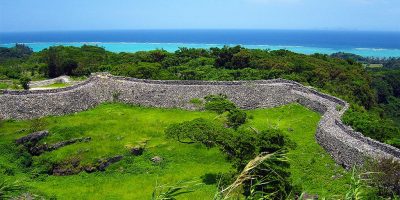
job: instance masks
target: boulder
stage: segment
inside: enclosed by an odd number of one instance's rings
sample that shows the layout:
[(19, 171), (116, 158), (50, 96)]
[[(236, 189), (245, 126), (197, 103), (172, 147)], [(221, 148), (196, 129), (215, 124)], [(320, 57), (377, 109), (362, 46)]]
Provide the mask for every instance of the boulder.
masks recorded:
[(99, 164), (97, 168), (98, 171), (105, 171), (106, 168), (110, 165), (119, 161), (123, 159), (123, 156), (122, 155), (119, 155), (99, 161)]
[(26, 136), (20, 138), (16, 140), (17, 145), (18, 144), (21, 144), (27, 146), (31, 145), (33, 146), (40, 140), (47, 136), (48, 136), (49, 133), (46, 129), (45, 131), (41, 131), (32, 133)]
[(151, 157), (151, 161), (156, 164), (161, 163), (163, 159), (159, 156), (156, 156), (152, 158)]
[(90, 136), (86, 138), (77, 138), (65, 141), (63, 141), (53, 144), (48, 145), (48, 144), (37, 145), (32, 147), (29, 149), (29, 153), (32, 155), (37, 156), (45, 152), (46, 151), (53, 151), (65, 146), (73, 144), (79, 142), (87, 142), (91, 140)]
[(133, 155), (138, 156), (139, 156), (143, 154), (145, 148), (142, 146), (136, 146), (132, 148), (131, 149), (130, 151)]

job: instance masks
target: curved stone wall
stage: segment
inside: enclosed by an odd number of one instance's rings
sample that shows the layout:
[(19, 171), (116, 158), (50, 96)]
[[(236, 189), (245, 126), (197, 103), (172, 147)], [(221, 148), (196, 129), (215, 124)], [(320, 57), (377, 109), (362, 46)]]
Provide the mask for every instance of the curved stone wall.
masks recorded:
[(56, 83), (64, 83), (69, 82), (69, 77), (67, 76), (61, 76), (56, 78), (50, 79), (39, 81), (32, 81), (29, 83), (29, 87), (40, 87), (45, 86)]
[(168, 81), (146, 80), (113, 76), (103, 73), (99, 73), (92, 76), (86, 81), (71, 87), (58, 89), (37, 91), (0, 91), (0, 117), (6, 119), (25, 119), (41, 117), (51, 115), (62, 115), (82, 111), (96, 106), (104, 102), (116, 101), (147, 106), (170, 108), (174, 107), (193, 110), (195, 106), (188, 102), (193, 98), (202, 98), (210, 94), (225, 94), (240, 107), (245, 109), (264, 108), (274, 107), (296, 102), (322, 114), (322, 118), (318, 125), (316, 136), (318, 143), (330, 153), (337, 163), (347, 167), (358, 164), (362, 164), (366, 157), (393, 157), (400, 160), (400, 150), (363, 136), (342, 123), (340, 119), (348, 107), (347, 103), (335, 97), (327, 95), (306, 87), (296, 82), (281, 79), (257, 81), (242, 81), (224, 82), (202, 81)]

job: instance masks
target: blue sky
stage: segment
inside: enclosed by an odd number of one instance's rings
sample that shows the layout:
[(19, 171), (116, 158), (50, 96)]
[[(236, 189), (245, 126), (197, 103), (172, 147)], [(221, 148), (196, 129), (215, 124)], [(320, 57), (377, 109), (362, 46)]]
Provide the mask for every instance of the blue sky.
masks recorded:
[(400, 0), (0, 0), (0, 32), (27, 31), (72, 30), (101, 30), (124, 29), (295, 29), (354, 30), (400, 31)]

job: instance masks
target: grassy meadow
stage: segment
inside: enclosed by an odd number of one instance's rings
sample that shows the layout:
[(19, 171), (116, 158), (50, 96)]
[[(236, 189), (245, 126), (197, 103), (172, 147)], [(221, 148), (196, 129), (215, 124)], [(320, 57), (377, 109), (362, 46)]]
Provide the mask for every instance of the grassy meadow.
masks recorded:
[[(18, 121), (10, 120), (3, 122), (0, 126), (0, 178), (8, 180), (18, 180), (25, 186), (27, 191), (47, 197), (55, 197), (59, 199), (150, 199), (155, 186), (165, 184), (170, 185), (183, 180), (196, 180), (201, 184), (204, 176), (234, 171), (231, 165), (217, 148), (208, 149), (200, 144), (184, 144), (164, 138), (164, 130), (169, 124), (192, 120), (199, 117), (218, 120), (219, 116), (213, 112), (201, 111), (188, 111), (177, 109), (169, 109), (149, 108), (119, 104), (103, 104), (91, 110), (71, 115), (56, 117), (47, 117), (40, 120)], [(336, 165), (330, 157), (316, 142), (314, 135), (320, 115), (297, 104), (292, 104), (276, 108), (268, 109), (259, 109), (246, 111), (248, 115), (252, 116), (244, 126), (260, 130), (273, 126), (282, 130), (297, 144), (297, 148), (289, 152), (288, 156), (290, 160), (293, 183), (303, 191), (312, 194), (317, 194), (321, 197), (335, 198), (338, 194), (342, 195), (346, 193), (351, 176), (340, 167)], [(50, 152), (31, 158), (32, 166), (28, 168), (22, 166), (24, 156), (14, 144), (14, 140), (25, 135), (38, 128), (49, 130), (50, 135), (39, 142), (50, 144), (75, 138), (90, 137), (91, 141), (72, 144)], [(40, 173), (42, 167), (51, 164), (58, 163), (75, 158), (80, 160), (80, 164), (84, 165), (96, 162), (100, 159), (107, 158), (118, 155), (124, 155), (122, 160), (109, 166), (106, 171), (90, 173), (82, 172), (77, 175), (65, 176), (52, 176)], [(182, 195), (178, 199), (212, 199), (217, 189), (217, 183), (208, 183), (197, 186), (194, 192)], [(145, 152), (139, 156), (132, 155), (129, 150), (134, 146), (145, 144)], [(155, 165), (150, 159), (157, 155), (163, 159), (161, 163)]]

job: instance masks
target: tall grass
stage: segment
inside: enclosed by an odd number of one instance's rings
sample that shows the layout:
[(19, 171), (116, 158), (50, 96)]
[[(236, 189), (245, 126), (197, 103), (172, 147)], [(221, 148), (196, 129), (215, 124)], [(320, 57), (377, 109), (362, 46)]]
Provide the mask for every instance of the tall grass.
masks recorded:
[(204, 184), (201, 183), (197, 180), (190, 180), (188, 181), (180, 181), (175, 184), (171, 185), (158, 185), (156, 182), (156, 185), (153, 191), (151, 198), (151, 200), (176, 200), (178, 196), (189, 193), (193, 192), (197, 189), (195, 188)]
[(2, 180), (0, 180), (0, 200), (6, 199), (10, 199), (14, 194), (20, 191), (22, 191), (23, 187), (18, 181), (11, 182), (4, 179)]
[[(249, 200), (256, 199), (269, 199), (273, 197), (275, 193), (268, 193), (255, 189), (261, 186), (265, 186), (270, 183), (264, 179), (257, 176), (257, 174), (251, 173), (262, 164), (266, 161), (272, 159), (281, 159), (286, 160), (286, 155), (280, 152), (275, 153), (263, 153), (259, 155), (248, 163), (232, 184), (222, 189), (215, 194), (214, 200), (218, 200), (237, 199), (241, 197), (243, 191), (243, 187), (245, 183), (250, 181), (251, 183), (250, 191), (250, 195), (245, 198)], [(272, 169), (272, 168), (267, 165), (263, 166)], [(273, 170), (272, 173), (276, 173)]]

